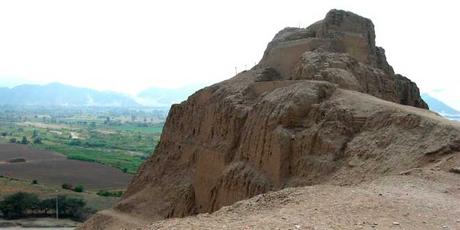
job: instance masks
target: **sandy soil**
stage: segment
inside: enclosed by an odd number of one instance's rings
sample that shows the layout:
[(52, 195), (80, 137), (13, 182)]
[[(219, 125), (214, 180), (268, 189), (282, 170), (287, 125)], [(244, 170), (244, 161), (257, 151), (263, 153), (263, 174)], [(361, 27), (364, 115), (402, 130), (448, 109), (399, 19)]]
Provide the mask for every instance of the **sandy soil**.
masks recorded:
[(201, 214), (184, 218), (175, 218), (163, 220), (146, 224), (148, 221), (123, 213), (112, 210), (105, 210), (97, 214), (100, 218), (94, 218), (96, 224), (90, 229), (120, 229), (120, 225), (128, 229), (265, 229), (313, 229), (318, 230), (341, 229), (411, 229), (415, 230), (426, 229), (460, 229), (460, 174), (443, 171), (437, 164), (430, 168), (416, 169), (402, 172), (397, 175), (390, 175), (379, 178), (373, 181), (352, 186), (320, 185), (284, 189), (279, 191), (259, 195), (223, 208), (211, 214)]
[(70, 135), (72, 139), (82, 139), (82, 138), (78, 132), (70, 132)]
[(448, 173), (442, 171), (428, 170), (416, 170), (406, 175), (400, 175), (383, 177), (371, 182), (352, 187), (343, 187), (331, 185), (321, 185), (297, 188), (290, 188), (275, 192), (260, 195), (248, 200), (242, 201), (211, 214), (203, 214), (193, 217), (169, 219), (154, 223), (149, 227), (143, 228), (158, 229), (415, 229), (460, 229), (460, 174)]

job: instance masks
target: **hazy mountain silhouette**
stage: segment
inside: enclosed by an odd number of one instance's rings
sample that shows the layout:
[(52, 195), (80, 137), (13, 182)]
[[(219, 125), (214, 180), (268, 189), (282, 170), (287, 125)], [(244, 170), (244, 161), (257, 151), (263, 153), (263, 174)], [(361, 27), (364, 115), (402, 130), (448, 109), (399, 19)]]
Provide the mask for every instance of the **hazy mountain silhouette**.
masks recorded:
[(155, 87), (149, 88), (140, 92), (137, 96), (136, 101), (142, 105), (151, 106), (169, 106), (172, 104), (179, 103), (185, 100), (196, 91), (203, 86), (190, 85), (184, 87), (172, 89), (166, 88), (159, 88)]
[(426, 93), (425, 93), (421, 95), (421, 96), (426, 103), (428, 104), (430, 109), (434, 111), (443, 115), (460, 115), (460, 112), (451, 107), (440, 100), (433, 97), (430, 94)]
[(140, 106), (131, 97), (119, 93), (107, 91), (99, 91), (87, 88), (76, 87), (62, 84), (60, 83), (52, 83), (45, 85), (39, 85), (27, 84), (21, 85), (11, 88), (0, 88), (0, 105), (23, 105), (66, 106)]

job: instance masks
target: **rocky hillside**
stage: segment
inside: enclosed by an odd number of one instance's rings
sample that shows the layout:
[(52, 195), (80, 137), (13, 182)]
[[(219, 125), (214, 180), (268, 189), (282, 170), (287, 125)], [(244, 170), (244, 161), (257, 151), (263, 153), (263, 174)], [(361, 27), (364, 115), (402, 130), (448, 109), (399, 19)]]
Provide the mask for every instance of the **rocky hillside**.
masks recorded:
[[(420, 97), (418, 87), (407, 78), (394, 73), (393, 68), (387, 63), (384, 50), (376, 46), (374, 28), (370, 20), (347, 11), (331, 10), (324, 19), (306, 28), (286, 28), (279, 32), (268, 46), (260, 63), (250, 70), (243, 72), (228, 80), (200, 90), (183, 103), (172, 106), (159, 144), (151, 158), (145, 162), (132, 182), (122, 200), (113, 211), (100, 213), (83, 225), (82, 229), (113, 228), (168, 218), (181, 217), (218, 210), (222, 207), (257, 195), (290, 187), (321, 185), (356, 187), (388, 175), (393, 175), (414, 168), (422, 168), (446, 156), (457, 154), (460, 150), (460, 127), (427, 110), (427, 105)], [(342, 189), (335, 187), (330, 191)]]
[[(414, 230), (427, 229), (460, 229), (460, 208), (458, 204), (460, 196), (460, 186), (458, 182), (459, 175), (448, 174), (436, 168), (434, 164), (426, 170), (419, 169), (405, 172), (401, 175), (385, 176), (368, 183), (363, 183), (357, 186), (345, 186), (323, 185), (289, 188), (274, 192), (265, 193), (248, 200), (240, 201), (231, 206), (225, 207), (211, 214), (202, 214), (185, 218), (170, 218), (147, 225), (141, 226), (145, 229), (159, 230), (182, 229), (302, 229), (310, 230), (325, 229), (355, 230), (360, 229), (410, 229)], [(460, 163), (458, 156), (456, 163)]]

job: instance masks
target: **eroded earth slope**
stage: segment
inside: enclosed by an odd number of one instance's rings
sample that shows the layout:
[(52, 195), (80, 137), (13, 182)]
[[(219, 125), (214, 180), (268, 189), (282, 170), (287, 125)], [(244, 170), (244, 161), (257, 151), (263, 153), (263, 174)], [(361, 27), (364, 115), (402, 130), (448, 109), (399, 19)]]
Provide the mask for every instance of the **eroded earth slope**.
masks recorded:
[[(404, 221), (411, 222), (417, 208), (420, 215), (432, 216), (439, 211), (434, 225), (457, 224), (453, 218), (460, 212), (452, 203), (459, 200), (458, 191), (460, 176), (432, 165), (442, 163), (444, 167), (456, 167), (460, 146), (460, 126), (429, 111), (426, 104), (420, 97), (418, 87), (407, 78), (394, 73), (393, 68), (387, 63), (384, 50), (376, 46), (374, 28), (370, 20), (346, 11), (331, 10), (324, 19), (306, 28), (287, 28), (279, 32), (268, 46), (260, 63), (230, 79), (198, 91), (186, 101), (171, 108), (160, 142), (152, 157), (143, 164), (122, 200), (113, 210), (98, 214), (81, 227), (87, 229), (148, 226), (135, 220), (151, 221), (217, 211), (224, 206), (267, 192), (282, 190), (239, 203), (210, 215), (162, 221), (154, 224), (152, 228), (197, 226), (209, 228), (226, 226), (237, 228), (250, 225), (254, 228), (283, 227), (300, 225), (304, 228), (317, 226), (344, 227), (352, 228), (356, 224), (380, 224), (385, 227), (389, 223), (401, 221), (390, 213), (408, 211)], [(428, 179), (422, 174), (392, 177), (415, 167), (433, 177)], [(450, 189), (451, 193), (436, 192), (436, 184), (421, 183), (420, 180), (432, 181)], [(427, 198), (431, 211), (416, 203)], [(253, 203), (260, 205), (254, 212), (245, 208)], [(231, 220), (232, 216), (245, 216), (240, 222)], [(405, 189), (398, 184), (407, 184), (407, 196), (403, 196)], [(438, 174), (449, 179), (436, 181)], [(358, 219), (360, 212), (370, 216)], [(428, 226), (417, 223), (408, 227)], [(388, 196), (380, 194), (388, 190)]]

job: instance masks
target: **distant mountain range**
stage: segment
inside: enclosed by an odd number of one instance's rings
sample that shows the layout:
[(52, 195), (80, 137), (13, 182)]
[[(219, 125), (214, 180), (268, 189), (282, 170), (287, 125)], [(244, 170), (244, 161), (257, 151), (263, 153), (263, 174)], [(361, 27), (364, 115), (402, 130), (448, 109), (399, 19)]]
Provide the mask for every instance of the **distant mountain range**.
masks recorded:
[(434, 98), (434, 97), (427, 93), (425, 93), (421, 95), (421, 96), (425, 102), (429, 105), (430, 110), (437, 112), (437, 113), (450, 119), (460, 120), (460, 112), (446, 104), (438, 99)]
[(175, 103), (179, 103), (185, 100), (192, 94), (203, 86), (188, 86), (176, 89), (160, 88), (150, 88), (142, 91), (137, 95), (132, 97), (121, 93), (109, 91), (100, 91), (92, 89), (72, 86), (59, 83), (51, 83), (46, 85), (26, 84), (20, 85), (12, 88), (0, 87), (0, 105), (24, 105), (63, 106), (94, 106), (117, 107), (134, 107), (143, 106), (168, 107)]
[[(44, 85), (25, 84), (10, 88), (0, 88), (0, 105), (32, 105), (55, 106), (93, 106), (116, 107), (135, 107), (144, 106), (167, 107), (173, 104), (182, 102), (203, 86), (188, 86), (176, 89), (160, 88), (149, 88), (142, 91), (134, 97), (115, 92), (107, 91), (102, 91), (86, 88), (71, 86), (59, 83), (51, 83)], [(430, 109), (450, 119), (460, 120), (460, 112), (436, 98), (427, 93), (421, 95), (425, 102), (429, 105)]]
[(56, 106), (134, 106), (141, 106), (136, 101), (128, 96), (119, 93), (107, 91), (99, 91), (87, 88), (83, 88), (66, 85), (59, 83), (52, 83), (45, 85), (37, 85), (27, 84), (21, 85), (11, 88), (0, 88), (0, 105), (33, 105)]
[(204, 86), (193, 85), (188, 86), (174, 89), (162, 88), (155, 88), (155, 87), (144, 90), (139, 93), (136, 98), (137, 102), (143, 105), (154, 106), (169, 106), (176, 103), (179, 103), (187, 99), (191, 95), (199, 89)]

